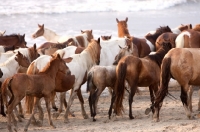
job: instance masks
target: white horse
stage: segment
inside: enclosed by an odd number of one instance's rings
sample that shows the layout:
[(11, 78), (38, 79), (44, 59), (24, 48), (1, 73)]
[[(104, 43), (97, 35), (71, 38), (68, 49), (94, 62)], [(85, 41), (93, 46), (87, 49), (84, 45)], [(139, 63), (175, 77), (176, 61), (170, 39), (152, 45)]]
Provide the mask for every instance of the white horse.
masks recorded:
[(0, 36), (3, 36), (5, 34), (6, 30), (4, 31), (0, 31)]
[(44, 24), (40, 25), (39, 23), (38, 25), (38, 29), (32, 36), (34, 39), (38, 37), (42, 36), (49, 42), (59, 43), (57, 42), (61, 43), (67, 41), (68, 39), (72, 37), (73, 36), (61, 36), (57, 34), (53, 31), (49, 29), (44, 27)]

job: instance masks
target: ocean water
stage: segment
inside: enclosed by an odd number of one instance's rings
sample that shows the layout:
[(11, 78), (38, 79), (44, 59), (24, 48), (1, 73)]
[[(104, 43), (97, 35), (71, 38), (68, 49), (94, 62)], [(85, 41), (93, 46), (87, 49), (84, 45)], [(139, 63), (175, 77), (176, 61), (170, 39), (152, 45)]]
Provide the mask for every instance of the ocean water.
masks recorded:
[(14, 0), (7, 0), (0, 4), (0, 31), (6, 30), (6, 34), (10, 34), (15, 33), (25, 34), (26, 39), (28, 46), (32, 46), (35, 42), (38, 46), (47, 41), (42, 37), (33, 40), (31, 36), (37, 29), (37, 24), (44, 24), (45, 27), (50, 29), (54, 31), (60, 35), (76, 35), (80, 34), (80, 30), (85, 30), (89, 29), (93, 30), (93, 34), (96, 39), (102, 35), (112, 35), (113, 37), (117, 37), (117, 28), (116, 17), (120, 20), (124, 19), (128, 16), (128, 26), (130, 34), (136, 37), (142, 37), (148, 32), (154, 30), (159, 27), (168, 25), (170, 28), (174, 28), (182, 24), (187, 24), (191, 23), (193, 25), (200, 23), (200, 0), (115, 0), (114, 2), (110, 0), (61, 0), (57, 1), (53, 0), (45, 0), (41, 1), (31, 0), (22, 0), (18, 1)]

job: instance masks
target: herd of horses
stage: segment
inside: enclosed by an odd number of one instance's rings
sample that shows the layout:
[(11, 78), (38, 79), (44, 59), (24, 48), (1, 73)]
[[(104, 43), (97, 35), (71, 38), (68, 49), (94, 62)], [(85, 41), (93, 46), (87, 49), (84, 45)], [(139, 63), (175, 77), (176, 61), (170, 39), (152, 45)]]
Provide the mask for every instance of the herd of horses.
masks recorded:
[[(38, 30), (31, 36), (35, 39), (42, 36), (47, 40), (38, 47), (34, 43), (33, 47), (26, 47), (25, 35), (15, 34), (5, 35), (5, 32), (0, 32), (0, 80), (1, 88), (0, 93), (1, 115), (8, 116), (8, 131), (12, 131), (11, 123), (13, 122), (15, 131), (18, 131), (16, 116), (20, 122), (24, 118), (24, 114), (21, 102), (25, 96), (25, 103), (26, 113), (31, 114), (30, 118), (25, 126), (24, 131), (28, 131), (28, 127), (32, 121), (42, 126), (44, 115), (41, 104), (41, 98), (44, 98), (48, 114), (49, 122), (53, 129), (55, 126), (52, 121), (50, 103), (57, 112), (53, 113), (53, 117), (56, 118), (63, 112), (63, 105), (65, 106), (64, 121), (65, 123), (69, 122), (68, 115), (74, 116), (70, 109), (74, 99), (77, 95), (81, 105), (81, 111), (83, 118), (87, 119), (88, 117), (85, 110), (83, 97), (81, 91), (81, 86), (87, 82), (87, 92), (89, 92), (89, 104), (91, 117), (96, 121), (95, 117), (97, 113), (97, 106), (99, 98), (103, 90), (107, 87), (111, 95), (111, 102), (108, 114), (109, 120), (112, 115), (122, 115), (124, 109), (123, 105), (124, 93), (128, 90), (129, 118), (134, 119), (132, 112), (132, 106), (133, 98), (139, 87), (149, 87), (150, 99), (151, 104), (149, 109), (146, 110), (146, 114), (152, 112), (154, 121), (159, 121), (159, 113), (164, 99), (168, 94), (168, 85), (171, 78), (177, 80), (181, 87), (181, 100), (185, 109), (186, 114), (189, 119), (193, 118), (192, 111), (192, 101), (193, 85), (196, 86), (200, 85), (200, 72), (199, 68), (200, 64), (198, 60), (200, 53), (200, 24), (195, 25), (193, 28), (191, 24), (185, 25), (182, 24), (176, 28), (172, 29), (168, 26), (159, 27), (154, 31), (150, 31), (142, 38), (131, 36), (128, 29), (128, 17), (123, 20), (116, 19), (118, 30), (118, 36), (114, 38), (111, 36), (102, 36), (97, 39), (93, 38), (93, 30), (81, 30), (81, 34), (76, 36), (61, 36), (42, 25), (38, 24)], [(60, 92), (60, 105), (58, 109), (55, 103), (55, 99), (56, 92)], [(70, 90), (70, 96), (68, 102), (66, 100), (66, 92)], [(39, 119), (34, 118), (37, 111), (39, 112)]]

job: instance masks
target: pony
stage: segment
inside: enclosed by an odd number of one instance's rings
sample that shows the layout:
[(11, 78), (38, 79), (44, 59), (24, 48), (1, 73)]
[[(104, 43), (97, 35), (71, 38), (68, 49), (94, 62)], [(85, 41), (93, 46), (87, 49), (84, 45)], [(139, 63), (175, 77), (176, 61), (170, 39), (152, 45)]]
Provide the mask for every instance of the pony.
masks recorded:
[(39, 23), (38, 25), (38, 29), (39, 30), (35, 31), (36, 32), (32, 34), (33, 39), (35, 39), (41, 36), (42, 36), (48, 41), (46, 42), (51, 42), (55, 43), (59, 42), (60, 43), (67, 41), (70, 37), (71, 36), (62, 36), (58, 35), (53, 31), (49, 29), (44, 27), (44, 24), (40, 25)]
[[(111, 92), (114, 88), (114, 87), (116, 79), (116, 75), (115, 71), (116, 69), (116, 65), (105, 66), (101, 66), (95, 65), (97, 66), (93, 66), (88, 73), (87, 78), (87, 92), (90, 92), (89, 99), (88, 97), (89, 102), (91, 117), (93, 117), (93, 121), (96, 121), (95, 117), (96, 115), (97, 105), (99, 98), (100, 95), (105, 88), (108, 87), (110, 93), (113, 93)], [(134, 54), (137, 52), (137, 47), (132, 48), (132, 44), (123, 48), (120, 47), (120, 51), (119, 52), (115, 58), (115, 62), (120, 60), (123, 56)]]
[(64, 115), (64, 121), (65, 123), (69, 122), (68, 119), (68, 117), (69, 111), (73, 101), (76, 94), (80, 94), (81, 98), (81, 102), (80, 100), (81, 106), (82, 114), (84, 118), (88, 118), (84, 108), (84, 101), (82, 97), (81, 90), (81, 85), (85, 83), (87, 78), (87, 73), (90, 69), (91, 67), (100, 63), (100, 55), (101, 51), (100, 38), (97, 39), (99, 40), (91, 40), (91, 41), (85, 50), (84, 50), (79, 54), (72, 55), (72, 56), (66, 59), (66, 64), (69, 68), (71, 72), (72, 73), (70, 74), (75, 76), (75, 81), (71, 90), (70, 98), (69, 99), (67, 108)]
[(112, 36), (112, 35), (108, 36), (101, 36), (101, 39), (105, 41), (106, 40), (110, 40)]
[(4, 31), (0, 31), (0, 36), (3, 36), (5, 34), (6, 30)]
[[(47, 55), (43, 55), (39, 57), (31, 63), (27, 70), (27, 74), (37, 74), (39, 72), (47, 65), (51, 58), (52, 57)], [(71, 46), (69, 46), (63, 49), (57, 50), (54, 54), (54, 55), (58, 54), (62, 57), (60, 58), (67, 58), (74, 54), (78, 54), (82, 52), (84, 49), (81, 47)], [(70, 78), (71, 75), (65, 76), (58, 75), (58, 79), (56, 77), (56, 87), (62, 87), (71, 88), (73, 83), (74, 82), (69, 80), (72, 79), (73, 81), (73, 77)], [(27, 113), (31, 113), (32, 112), (33, 104), (33, 99), (32, 97), (28, 97), (26, 96), (25, 106), (26, 106)], [(58, 111), (60, 114), (62, 111), (62, 106), (64, 102), (65, 107), (67, 107), (65, 99), (65, 93), (62, 93), (60, 97), (60, 109)], [(52, 101), (52, 105), (53, 109), (57, 110), (57, 108), (55, 104), (54, 100), (50, 100)], [(60, 83), (60, 81), (57, 81), (58, 80), (66, 81), (65, 80), (64, 78), (67, 78), (68, 81)], [(54, 114), (54, 117), (58, 117), (60, 115), (58, 114)], [(63, 79), (61, 78), (62, 76), (63, 78)], [(66, 83), (67, 82), (69, 83)]]
[[(126, 56), (119, 60), (119, 61), (116, 67), (116, 80), (115, 89), (112, 95), (112, 99), (110, 108), (109, 113), (109, 118), (110, 118), (112, 110), (113, 103), (115, 103), (114, 110), (115, 114), (120, 115), (122, 114), (123, 109), (123, 105), (122, 105), (125, 88), (124, 83), (126, 80), (130, 88), (129, 91), (129, 117), (130, 119), (134, 119), (133, 115), (132, 114), (132, 108), (133, 96), (134, 96), (138, 86), (143, 87), (149, 86), (150, 95), (150, 99), (153, 106), (154, 102), (154, 96), (157, 92), (160, 79), (160, 66), (162, 62), (162, 60), (164, 56), (171, 48), (171, 44), (167, 43), (162, 45), (164, 46), (161, 48), (154, 54), (149, 55), (143, 58), (139, 58), (134, 56)], [(154, 109), (151, 107), (152, 112), (154, 113)]]
[(199, 41), (200, 33), (200, 24), (196, 24), (198, 25), (195, 25), (195, 27), (191, 29), (185, 30), (178, 35), (175, 41), (176, 45), (176, 48), (199, 48), (200, 46), (200, 39)]
[[(32, 118), (37, 111), (38, 101), (39, 103), (40, 98), (44, 97), (45, 99), (48, 114), (49, 122), (49, 123), (54, 129), (55, 127), (51, 119), (50, 109), (49, 104), (50, 96), (52, 92), (55, 88), (55, 79), (56, 75), (58, 72), (62, 72), (64, 74), (70, 73), (70, 72), (65, 63), (63, 59), (58, 55), (54, 57), (53, 57), (48, 65), (39, 73), (35, 75), (29, 75), (25, 73), (15, 74), (15, 75), (11, 77), (6, 79), (3, 83), (1, 92), (2, 92), (1, 100), (5, 103), (7, 107), (8, 121), (8, 130), (12, 132), (11, 124), (11, 120), (12, 118), (15, 126), (15, 131), (17, 131), (17, 123), (13, 115), (13, 110), (16, 106), (25, 96), (26, 95), (32, 95), (36, 97), (35, 101), (34, 102), (34, 108), (33, 113), (25, 126), (24, 131), (27, 131)], [(7, 94), (7, 90), (9, 90), (10, 91), (12, 95), (8, 103), (6, 101)]]
[(144, 36), (144, 38), (139, 38), (131, 36), (129, 32), (127, 23), (128, 21), (128, 17), (125, 18), (127, 19), (119, 21), (117, 18), (116, 18), (118, 30), (118, 37), (125, 37), (125, 36), (130, 38), (130, 37), (134, 38), (132, 40), (133, 44), (135, 44), (136, 45), (138, 49), (139, 57), (144, 57), (148, 55), (149, 55), (150, 52), (155, 51), (155, 42), (158, 36), (165, 32), (171, 32), (171, 29), (167, 26), (158, 28), (155, 34), (154, 33), (154, 37), (151, 37), (151, 41), (149, 41), (148, 37), (150, 34), (150, 33)]
[(68, 46), (71, 45), (83, 47), (87, 47), (88, 44), (91, 40), (92, 39), (94, 38), (92, 32), (92, 30), (84, 30), (86, 31), (81, 30), (81, 34), (74, 37), (69, 38), (68, 40), (63, 43), (63, 44)]
[(192, 94), (192, 90), (190, 85), (200, 86), (199, 80), (200, 76), (199, 75), (200, 71), (198, 67), (199, 67), (200, 64), (198, 60), (199, 60), (200, 50), (199, 48), (174, 48), (167, 53), (164, 58), (161, 66), (160, 83), (160, 87), (156, 95), (154, 107), (155, 111), (153, 115), (153, 120), (157, 122), (159, 121), (159, 114), (162, 104), (163, 101), (165, 97), (168, 93), (168, 85), (170, 78), (173, 78), (178, 81), (178, 82), (181, 86), (181, 94), (180, 96), (186, 115), (189, 119), (193, 118), (191, 106), (192, 106), (191, 98)]
[(13, 46), (25, 48), (27, 47), (26, 44), (25, 37), (25, 33), (24, 35), (16, 34), (10, 34), (12, 35), (8, 35), (0, 36), (0, 45), (5, 46)]

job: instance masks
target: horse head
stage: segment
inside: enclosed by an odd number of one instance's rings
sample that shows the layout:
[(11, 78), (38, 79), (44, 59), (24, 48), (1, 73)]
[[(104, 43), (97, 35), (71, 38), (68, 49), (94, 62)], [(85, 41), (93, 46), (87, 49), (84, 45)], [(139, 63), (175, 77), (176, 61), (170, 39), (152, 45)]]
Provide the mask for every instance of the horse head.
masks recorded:
[(38, 30), (33, 34), (32, 35), (33, 40), (34, 39), (43, 35), (44, 33), (44, 24), (40, 25), (39, 23), (38, 26)]
[(105, 41), (108, 40), (110, 40), (112, 36), (112, 35), (108, 36), (101, 36), (101, 39)]
[(23, 55), (23, 54), (18, 51), (18, 53), (16, 55), (15, 59), (18, 63), (20, 66), (28, 68), (28, 67), (30, 64), (30, 62), (28, 58)]

